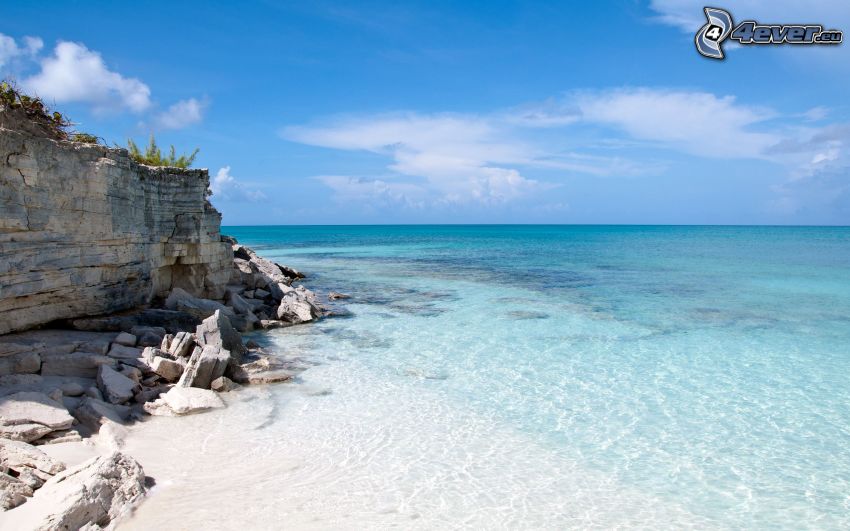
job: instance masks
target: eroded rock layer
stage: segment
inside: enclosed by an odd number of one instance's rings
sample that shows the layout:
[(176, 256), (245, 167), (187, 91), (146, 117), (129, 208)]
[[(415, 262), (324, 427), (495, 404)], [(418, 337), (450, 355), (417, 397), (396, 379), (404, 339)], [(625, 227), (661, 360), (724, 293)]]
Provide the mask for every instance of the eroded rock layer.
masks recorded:
[(140, 306), (179, 287), (200, 298), (221, 299), (231, 272), (233, 257), (231, 247), (219, 239), (220, 214), (207, 202), (208, 171), (148, 167), (132, 161), (125, 150), (49, 139), (28, 133), (8, 119), (0, 124), (0, 334), (21, 330), (60, 319), (111, 313)]

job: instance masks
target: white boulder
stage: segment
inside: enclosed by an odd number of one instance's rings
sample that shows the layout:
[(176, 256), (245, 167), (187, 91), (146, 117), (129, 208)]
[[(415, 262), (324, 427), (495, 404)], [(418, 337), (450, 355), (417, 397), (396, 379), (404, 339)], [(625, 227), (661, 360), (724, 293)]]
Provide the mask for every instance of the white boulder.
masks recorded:
[(37, 392), (20, 392), (0, 397), (0, 437), (31, 442), (55, 430), (64, 430), (70, 428), (73, 423), (74, 419), (64, 407), (43, 393)]
[(194, 336), (189, 332), (181, 331), (176, 334), (169, 346), (168, 352), (173, 356), (178, 358), (181, 357), (187, 357), (191, 354), (194, 343)]
[(178, 387), (192, 387), (196, 388), (209, 389), (212, 381), (219, 377), (223, 376), (231, 360), (231, 354), (228, 350), (209, 344), (202, 347), (204, 349), (196, 348), (187, 365), (185, 370), (179, 380)]
[(175, 382), (180, 379), (180, 378), (183, 373), (183, 365), (182, 365), (176, 361), (161, 357), (162, 356), (157, 356), (152, 359), (151, 367), (153, 371), (164, 379), (169, 382)]
[(224, 408), (225, 404), (214, 391), (191, 387), (182, 387), (176, 386), (155, 401), (146, 403), (143, 408), (152, 415), (184, 415), (196, 413), (216, 408)]
[(15, 515), (17, 528), (42, 530), (99, 529), (108, 526), (121, 516), (129, 512), (132, 507), (145, 493), (143, 468), (133, 458), (116, 450), (110, 454), (95, 457), (71, 469), (61, 472), (46, 482), (34, 498), (17, 510)]
[(107, 366), (101, 366), (97, 376), (97, 383), (98, 387), (107, 401), (114, 404), (122, 404), (129, 401), (138, 387), (138, 383), (132, 379), (118, 372)]
[(310, 321), (314, 319), (314, 307), (307, 299), (300, 297), (294, 290), (283, 297), (277, 311), (277, 316), (280, 320), (291, 323), (296, 324)]
[(11, 476), (5, 473), (0, 473), (0, 511), (8, 510), (23, 504), (29, 497), (33, 495), (33, 489), (24, 482), (17, 478)]

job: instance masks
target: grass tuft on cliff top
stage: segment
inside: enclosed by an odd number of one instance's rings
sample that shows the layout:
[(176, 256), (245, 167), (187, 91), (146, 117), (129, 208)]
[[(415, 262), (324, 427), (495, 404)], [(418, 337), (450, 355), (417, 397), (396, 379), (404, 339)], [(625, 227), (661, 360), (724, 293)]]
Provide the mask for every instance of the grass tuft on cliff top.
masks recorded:
[(41, 98), (25, 94), (10, 80), (2, 80), (0, 84), (0, 105), (13, 111), (21, 112), (26, 119), (36, 125), (43, 132), (56, 139), (85, 143), (100, 143), (99, 138), (91, 134), (68, 130), (73, 124), (65, 115), (48, 107)]
[[(10, 110), (19, 120), (23, 119), (35, 125), (35, 131), (50, 138), (88, 144), (104, 144), (100, 138), (91, 134), (72, 130), (73, 123), (64, 115), (49, 108), (41, 98), (25, 94), (10, 80), (1, 80), (0, 85), (0, 106)], [(128, 150), (131, 157), (138, 162), (146, 165), (172, 167), (185, 169), (190, 168), (199, 152), (199, 148), (188, 154), (182, 154), (178, 156), (174, 146), (170, 146), (170, 151), (164, 155), (157, 144), (152, 134), (148, 145), (143, 152), (132, 139), (128, 139)]]
[(143, 153), (138, 146), (132, 139), (128, 139), (128, 150), (131, 157), (138, 162), (144, 164), (154, 166), (164, 166), (181, 168), (185, 169), (191, 167), (199, 151), (198, 147), (190, 154), (182, 154), (177, 157), (175, 147), (172, 145), (168, 154), (164, 156), (161, 150), (157, 144), (153, 134), (150, 137), (149, 143)]
[(39, 98), (23, 94), (12, 81), (4, 80), (0, 83), (0, 105), (10, 109), (22, 111), (27, 119), (45, 128), (56, 136), (62, 139), (68, 139), (67, 128), (73, 124), (67, 118), (57, 111), (51, 111), (45, 103)]

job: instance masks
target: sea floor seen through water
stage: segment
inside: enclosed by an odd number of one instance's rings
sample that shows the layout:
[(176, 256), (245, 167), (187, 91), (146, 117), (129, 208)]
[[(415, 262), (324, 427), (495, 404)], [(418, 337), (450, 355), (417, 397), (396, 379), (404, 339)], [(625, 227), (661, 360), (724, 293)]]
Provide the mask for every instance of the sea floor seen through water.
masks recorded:
[(537, 226), (382, 226), (378, 227), (231, 227), (224, 230), (264, 256), (306, 272), (308, 289), (349, 293), (352, 299), (336, 302), (352, 315), (256, 335), (256, 339), (310, 367), (291, 384), (246, 388), (227, 395), (228, 409), (185, 418), (156, 418), (134, 427), (127, 449), (157, 482), (150, 497), (121, 529), (182, 528), (237, 529), (562, 529), (567, 528), (850, 529), (850, 228)]

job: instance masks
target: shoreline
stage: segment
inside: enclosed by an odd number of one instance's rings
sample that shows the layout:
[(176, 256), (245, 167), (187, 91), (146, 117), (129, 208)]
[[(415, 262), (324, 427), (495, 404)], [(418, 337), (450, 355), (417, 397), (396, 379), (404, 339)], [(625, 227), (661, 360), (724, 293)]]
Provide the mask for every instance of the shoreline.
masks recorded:
[(242, 386), (287, 381), (304, 368), (296, 361), (268, 352), (254, 341), (244, 341), (240, 333), (303, 324), (335, 313), (299, 282), (304, 274), (264, 258), (221, 233), (221, 214), (211, 205), (209, 170), (147, 164), (149, 159), (68, 134), (44, 108), (26, 109), (24, 97), (10, 89), (0, 107), (0, 177), (0, 260), (0, 387), (0, 521), (18, 529), (112, 527), (154, 484), (136, 460), (122, 451), (129, 425), (147, 416), (182, 416), (226, 407), (220, 395)]
[[(244, 341), (240, 332), (306, 324), (333, 313), (317, 302), (316, 295), (302, 286), (292, 287), (293, 281), (305, 278), (300, 272), (265, 259), (225, 235), (221, 239), (233, 249), (233, 271), (222, 301), (202, 299), (177, 288), (160, 304), (135, 312), (69, 320), (65, 324), (78, 330), (45, 328), (0, 336), (0, 348), (7, 359), (25, 352), (40, 351), (39, 371), (0, 377), (0, 429), (17, 442), (0, 438), (0, 462), (14, 479), (37, 464), (33, 461), (16, 463), (8, 457), (12, 447), (50, 461), (61, 473), (44, 477), (23, 494), (7, 501), (7, 511), (0, 514), (0, 523), (23, 530), (62, 525), (77, 527), (87, 524), (113, 527), (142, 503), (155, 482), (131, 456), (122, 452), (138, 421), (151, 422), (149, 416), (183, 417), (228, 406), (222, 397), (242, 386), (262, 386), (287, 381), (308, 367), (282, 354), (268, 351), (252, 340)], [(91, 482), (99, 483), (116, 469), (88, 471), (105, 459), (119, 460), (118, 472), (127, 475), (98, 495), (107, 511), (82, 509), (96, 501), (55, 491), (57, 482), (68, 485), (76, 481), (83, 493)], [(42, 418), (29, 419), (27, 400), (38, 400), (54, 415), (65, 416), (58, 432), (47, 428), (30, 433), (12, 427), (41, 426)], [(330, 291), (329, 301), (346, 296)], [(185, 324), (194, 320), (200, 323), (192, 330)], [(10, 419), (9, 412), (17, 412), (21, 420)], [(273, 319), (267, 313), (277, 309)]]
[[(745, 298), (705, 316), (703, 297), (681, 296), (663, 313), (649, 313), (639, 322), (630, 318), (650, 300), (642, 295), (617, 308), (599, 308), (591, 298), (553, 297), (544, 282), (493, 281), (493, 266), (481, 258), (460, 278), (446, 266), (439, 275), (417, 275), (423, 266), (387, 248), (376, 261), (373, 246), (336, 255), (316, 256), (291, 249), (291, 238), (261, 252), (296, 267), (315, 267), (312, 287), (347, 286), (353, 296), (349, 306), (354, 318), (321, 320), (316, 326), (285, 328), (266, 335), (289, 355), (301, 356), (313, 367), (298, 377), (299, 385), (265, 387), (271, 392), (259, 397), (255, 387), (241, 390), (228, 408), (204, 415), (136, 425), (127, 438), (128, 452), (139, 446), (155, 458), (148, 473), (158, 480), (146, 502), (119, 529), (158, 528), (182, 515), (190, 527), (224, 527), (230, 514), (261, 529), (268, 518), (305, 528), (354, 527), (357, 522), (428, 529), (453, 521), (499, 523), (485, 518), (500, 514), (510, 521), (547, 527), (570, 518), (575, 527), (621, 522), (624, 527), (679, 522), (681, 527), (730, 527), (755, 521), (801, 521), (806, 514), (818, 514), (827, 527), (838, 527), (843, 515), (829, 512), (831, 498), (802, 500), (776, 475), (801, 469), (758, 467), (758, 472), (785, 489), (781, 495), (755, 491), (751, 508), (716, 505), (732, 498), (718, 497), (688, 471), (698, 472), (727, 493), (754, 483), (724, 476), (726, 462), (747, 474), (747, 456), (726, 449), (727, 433), (746, 433), (758, 415), (735, 415), (724, 430), (713, 429), (710, 421), (747, 397), (772, 405), (785, 423), (801, 418), (781, 406), (770, 383), (751, 379), (751, 366), (765, 366), (780, 376), (789, 362), (805, 375), (818, 375), (816, 366), (804, 364), (806, 351), (782, 351), (783, 339), (822, 315), (818, 306), (798, 308), (799, 323), (769, 308), (753, 309)], [(649, 272), (655, 277), (623, 287), (621, 270), (599, 269), (596, 255), (583, 265), (582, 276), (595, 284), (647, 291), (691, 279), (694, 262), (677, 270)], [(788, 458), (795, 449), (764, 430), (742, 441), (741, 449), (770, 448)], [(751, 333), (755, 325), (777, 340), (761, 351), (737, 348), (737, 333)], [(714, 282), (699, 284), (712, 292), (732, 293), (761, 275), (741, 279), (731, 270), (721, 288)], [(561, 348), (540, 349), (540, 339), (552, 340), (555, 329), (566, 342)], [(678, 332), (669, 331), (669, 318), (695, 312)], [(825, 391), (816, 395), (832, 414), (844, 411)], [(766, 318), (781, 319), (781, 327), (765, 327)], [(629, 262), (645, 276), (646, 262)], [(691, 444), (696, 428), (705, 446)], [(464, 337), (475, 337), (480, 344), (465, 344)], [(828, 485), (812, 482), (809, 487), (827, 489)], [(612, 295), (595, 287), (591, 294)]]
[[(652, 506), (653, 515), (645, 515), (646, 521), (688, 523), (703, 521), (675, 503), (617, 483), (507, 422), (452, 403), (443, 393), (449, 375), (381, 370), (362, 362), (351, 346), (340, 360), (327, 350), (334, 340), (329, 337), (315, 352), (314, 367), (300, 375), (298, 385), (241, 389), (228, 409), (211, 413), (202, 425), (202, 417), (193, 417), (178, 436), (163, 423), (140, 424), (128, 440), (128, 448), (146, 448), (155, 461), (150, 472), (159, 480), (149, 498), (119, 528), (129, 530), (159, 528), (173, 519), (168, 514), (185, 513), (188, 528), (231, 527), (218, 521), (221, 515), (240, 512), (239, 526), (254, 529), (275, 529), (274, 520), (298, 529), (381, 528), (399, 526), (408, 529), (430, 529), (448, 526), (457, 518), (480, 528), (520, 527), (566, 527), (592, 523), (599, 514), (625, 525), (630, 516)], [(530, 507), (503, 520), (501, 501), (528, 492)], [(293, 341), (293, 328), (270, 333), (279, 344), (294, 344), (301, 350), (313, 341)], [(344, 329), (350, 321), (329, 321), (316, 326)], [(478, 490), (483, 483), (491, 494), (485, 496)], [(545, 488), (535, 482), (545, 477)]]

